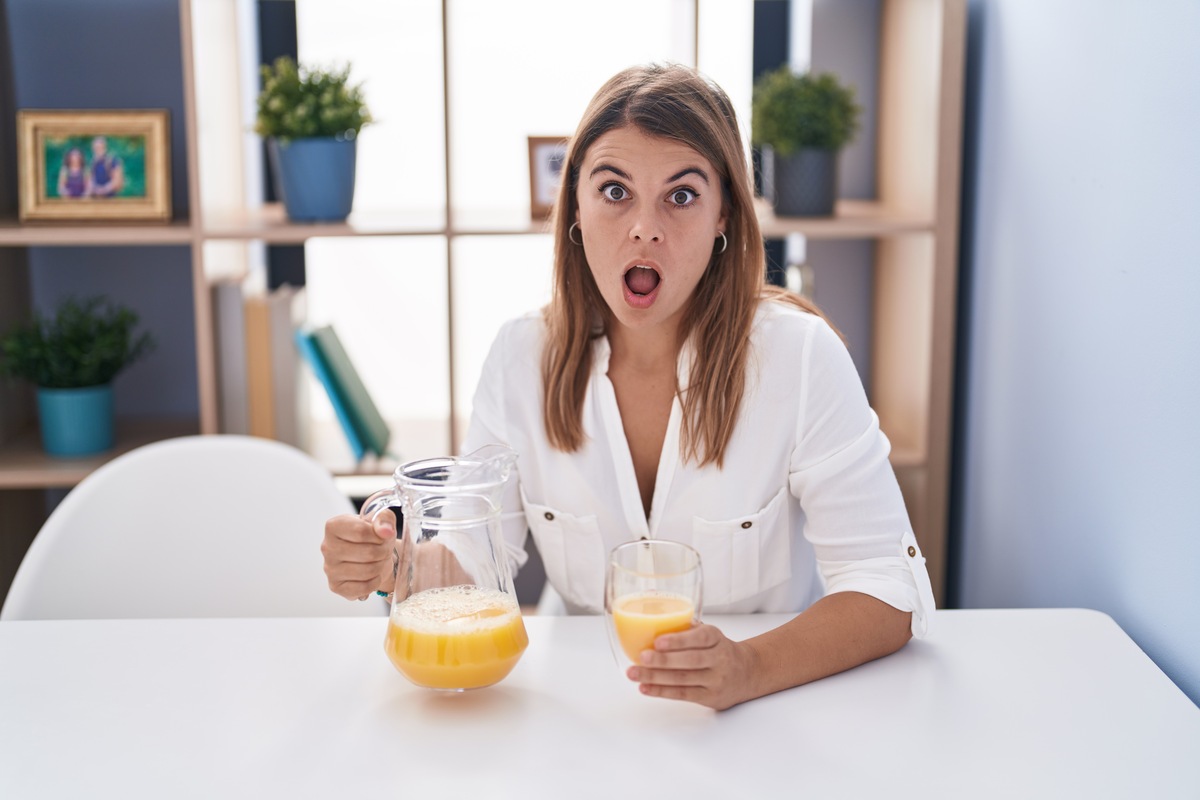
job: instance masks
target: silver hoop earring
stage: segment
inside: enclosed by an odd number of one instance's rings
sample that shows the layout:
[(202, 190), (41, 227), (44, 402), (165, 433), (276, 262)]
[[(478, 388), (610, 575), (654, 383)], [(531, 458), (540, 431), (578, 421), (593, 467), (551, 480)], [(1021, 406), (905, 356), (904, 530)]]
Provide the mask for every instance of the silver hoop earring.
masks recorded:
[(721, 249), (717, 251), (717, 255), (722, 254), (726, 251), (728, 244), (728, 240), (724, 232), (719, 232), (718, 236), (719, 235), (722, 240), (722, 245)]
[(568, 230), (568, 238), (571, 243), (581, 247), (583, 243), (582, 240), (576, 241), (572, 234), (579, 228), (579, 223), (574, 221)]

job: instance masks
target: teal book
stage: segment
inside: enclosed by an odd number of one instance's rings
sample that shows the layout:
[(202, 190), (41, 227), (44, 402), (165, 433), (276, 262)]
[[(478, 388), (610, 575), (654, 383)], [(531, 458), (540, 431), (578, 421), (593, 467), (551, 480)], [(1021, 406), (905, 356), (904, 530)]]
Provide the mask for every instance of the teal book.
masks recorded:
[(312, 337), (338, 390), (351, 424), (356, 432), (365, 450), (379, 456), (387, 456), (391, 432), (370, 395), (332, 326), (327, 325), (312, 330)]
[(301, 354), (309, 364), (318, 380), (326, 391), (341, 426), (348, 441), (356, 462), (361, 461), (366, 451), (363, 438), (359, 433), (351, 415), (345, 393), (327, 362), (316, 340), (315, 331), (303, 328), (296, 330), (295, 339)]

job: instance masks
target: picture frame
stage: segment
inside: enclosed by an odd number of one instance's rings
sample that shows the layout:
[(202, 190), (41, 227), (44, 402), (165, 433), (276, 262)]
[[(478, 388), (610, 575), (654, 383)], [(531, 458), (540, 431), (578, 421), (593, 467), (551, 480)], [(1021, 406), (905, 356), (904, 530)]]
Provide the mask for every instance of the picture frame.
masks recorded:
[(18, 145), (19, 220), (87, 221), (92, 220), (169, 221), (171, 214), (171, 172), (168, 111), (164, 109), (132, 110), (57, 110), (25, 109), (17, 111)]
[(537, 221), (547, 220), (551, 215), (556, 198), (563, 164), (566, 156), (568, 136), (528, 136), (528, 145), (530, 180), (531, 214), (532, 220)]

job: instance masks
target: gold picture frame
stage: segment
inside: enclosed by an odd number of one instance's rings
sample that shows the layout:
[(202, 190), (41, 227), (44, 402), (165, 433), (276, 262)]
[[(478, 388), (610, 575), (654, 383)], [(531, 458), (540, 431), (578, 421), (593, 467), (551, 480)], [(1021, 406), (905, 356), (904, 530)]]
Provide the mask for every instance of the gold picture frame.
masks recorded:
[(535, 221), (547, 220), (552, 212), (556, 197), (563, 164), (565, 160), (568, 137), (528, 136), (528, 144), (531, 202), (531, 218)]
[(63, 221), (112, 220), (168, 221), (171, 216), (171, 171), (168, 111), (164, 109), (138, 110), (26, 110), (17, 111), (18, 144), (19, 216), (22, 221), (50, 220)]

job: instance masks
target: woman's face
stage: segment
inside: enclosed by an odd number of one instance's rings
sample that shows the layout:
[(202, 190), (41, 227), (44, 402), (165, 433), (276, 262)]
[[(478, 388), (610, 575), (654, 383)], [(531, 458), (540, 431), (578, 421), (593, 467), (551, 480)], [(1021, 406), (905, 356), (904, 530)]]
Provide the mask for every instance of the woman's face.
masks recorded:
[(715, 240), (726, 225), (719, 174), (710, 162), (689, 146), (669, 139), (650, 136), (631, 126), (611, 130), (595, 140), (583, 157), (576, 196), (578, 207), (576, 218), (588, 263), (600, 292), (619, 325), (634, 329), (674, 329), (712, 256)]
[(81, 169), (83, 165), (82, 153), (77, 150), (70, 150), (67, 155), (67, 163), (69, 168), (73, 170)]

